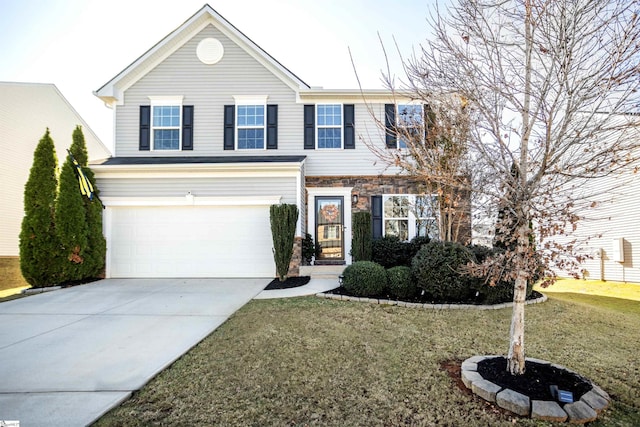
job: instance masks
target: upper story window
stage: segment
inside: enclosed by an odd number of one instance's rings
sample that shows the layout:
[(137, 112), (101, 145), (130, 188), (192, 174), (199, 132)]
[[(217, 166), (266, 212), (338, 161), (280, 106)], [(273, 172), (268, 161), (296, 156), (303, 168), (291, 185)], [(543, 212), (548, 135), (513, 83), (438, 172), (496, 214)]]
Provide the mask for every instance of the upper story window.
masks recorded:
[(183, 96), (150, 96), (150, 105), (139, 105), (139, 151), (146, 151), (152, 150), (159, 151), (174, 151), (181, 150), (188, 151), (193, 150), (194, 124), (194, 105), (183, 105)]
[(327, 149), (355, 149), (355, 104), (326, 104), (308, 104), (303, 106), (304, 110), (303, 122), (304, 126), (304, 150)]
[(342, 105), (338, 104), (319, 104), (317, 107), (317, 148), (321, 149), (328, 148), (338, 149), (342, 148)]
[(238, 149), (265, 149), (265, 105), (237, 105), (237, 145)]
[(149, 97), (151, 102), (151, 146), (152, 150), (181, 150), (182, 118), (182, 96), (171, 96), (169, 97)]
[(422, 141), (423, 117), (423, 107), (419, 104), (399, 104), (397, 107), (397, 119), (396, 128), (398, 133), (397, 144), (397, 148), (406, 148), (409, 141)]
[(429, 195), (384, 195), (383, 200), (383, 232), (385, 236), (396, 236), (401, 240), (406, 241), (418, 236), (424, 236), (432, 238), (438, 238), (437, 207), (437, 197)]

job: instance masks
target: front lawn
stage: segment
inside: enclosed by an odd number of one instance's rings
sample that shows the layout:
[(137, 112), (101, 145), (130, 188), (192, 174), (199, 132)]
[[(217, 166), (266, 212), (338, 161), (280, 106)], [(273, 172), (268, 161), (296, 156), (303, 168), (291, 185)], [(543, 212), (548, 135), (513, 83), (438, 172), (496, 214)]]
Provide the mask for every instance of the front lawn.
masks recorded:
[[(120, 407), (113, 410), (98, 422), (98, 426), (143, 425), (192, 425), (257, 426), (276, 425), (393, 426), (398, 425), (513, 426), (513, 416), (498, 410), (458, 387), (442, 366), (451, 359), (460, 360), (476, 354), (504, 354), (508, 347), (510, 309), (484, 311), (468, 310), (425, 310), (305, 297), (292, 299), (252, 301), (195, 348), (162, 373)], [(612, 395), (615, 404), (593, 426), (640, 426), (640, 368), (637, 363), (640, 313), (614, 310), (600, 304), (597, 296), (589, 305), (551, 297), (548, 302), (527, 307), (527, 355), (561, 364), (590, 378)], [(526, 419), (517, 419), (518, 426), (551, 425)]]
[(24, 279), (20, 270), (20, 263), (18, 257), (0, 257), (0, 292), (11, 289), (24, 287), (28, 287), (29, 285)]

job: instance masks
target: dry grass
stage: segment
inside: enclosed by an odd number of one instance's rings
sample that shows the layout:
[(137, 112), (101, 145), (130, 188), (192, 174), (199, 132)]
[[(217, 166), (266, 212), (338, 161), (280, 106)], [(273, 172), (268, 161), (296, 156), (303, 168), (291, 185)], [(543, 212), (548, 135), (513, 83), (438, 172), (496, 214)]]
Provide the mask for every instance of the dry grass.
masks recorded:
[(18, 257), (0, 257), (0, 292), (11, 289), (16, 288), (29, 287), (29, 285), (23, 278), (20, 270), (19, 259)]
[(590, 295), (595, 295), (607, 297), (618, 298), (636, 301), (640, 301), (640, 284), (636, 283), (628, 283), (594, 280), (581, 280), (564, 278), (558, 280), (555, 284), (545, 289), (536, 289), (549, 294), (556, 293), (572, 293)]
[[(195, 348), (162, 373), (128, 401), (99, 420), (99, 426), (146, 425), (298, 426), (309, 425), (334, 426), (506, 426), (510, 425), (539, 426), (551, 424), (511, 416), (495, 410), (480, 399), (460, 390), (440, 367), (442, 361), (453, 359), (460, 360), (476, 354), (502, 354), (507, 350), (510, 310), (482, 311), (468, 310), (434, 311), (307, 298), (252, 301)], [(546, 303), (527, 307), (527, 355), (560, 363), (594, 380), (614, 397), (615, 403), (595, 425), (640, 426), (640, 372), (637, 362), (639, 313), (613, 310), (599, 306), (597, 296), (589, 305), (552, 298)]]

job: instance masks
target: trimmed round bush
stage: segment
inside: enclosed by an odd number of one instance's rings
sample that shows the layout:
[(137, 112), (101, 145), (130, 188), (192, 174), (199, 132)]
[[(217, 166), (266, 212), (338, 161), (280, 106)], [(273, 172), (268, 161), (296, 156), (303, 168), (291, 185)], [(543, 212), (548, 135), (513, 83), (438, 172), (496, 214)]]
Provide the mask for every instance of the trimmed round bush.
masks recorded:
[(384, 237), (377, 239), (372, 242), (372, 261), (381, 265), (385, 268), (391, 268), (400, 265), (406, 265), (407, 261), (406, 246), (408, 246), (396, 236), (384, 236)]
[(416, 281), (416, 285), (437, 301), (460, 302), (465, 301), (475, 294), (474, 282), (478, 280), (460, 272), (461, 267), (475, 260), (473, 253), (466, 247), (458, 243), (432, 241), (423, 246), (412, 260), (412, 274)]
[(379, 295), (385, 290), (387, 282), (387, 274), (385, 268), (375, 262), (369, 261), (357, 261), (347, 267), (343, 273), (343, 287), (351, 294), (355, 296), (366, 297), (371, 297)]
[(391, 296), (400, 299), (409, 299), (413, 297), (417, 294), (418, 289), (413, 280), (411, 274), (411, 268), (404, 266), (397, 266), (387, 270), (387, 277), (388, 279), (387, 288)]

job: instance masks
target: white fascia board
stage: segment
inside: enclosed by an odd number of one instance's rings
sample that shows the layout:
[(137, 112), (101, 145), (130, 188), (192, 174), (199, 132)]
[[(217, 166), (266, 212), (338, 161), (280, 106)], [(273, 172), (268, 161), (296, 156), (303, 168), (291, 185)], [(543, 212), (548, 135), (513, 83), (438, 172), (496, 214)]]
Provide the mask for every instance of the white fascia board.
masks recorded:
[(184, 197), (104, 197), (100, 199), (106, 208), (113, 207), (148, 207), (179, 206), (269, 206), (274, 204), (278, 204), (282, 201), (282, 196), (274, 195), (275, 196), (245, 197), (241, 196), (225, 197), (199, 197), (188, 192)]
[(312, 102), (316, 103), (323, 102), (332, 102), (369, 103), (373, 102), (380, 103), (396, 103), (394, 102), (409, 100), (410, 96), (384, 89), (365, 89), (361, 90), (357, 89), (306, 89), (298, 91), (298, 103), (307, 103)]

